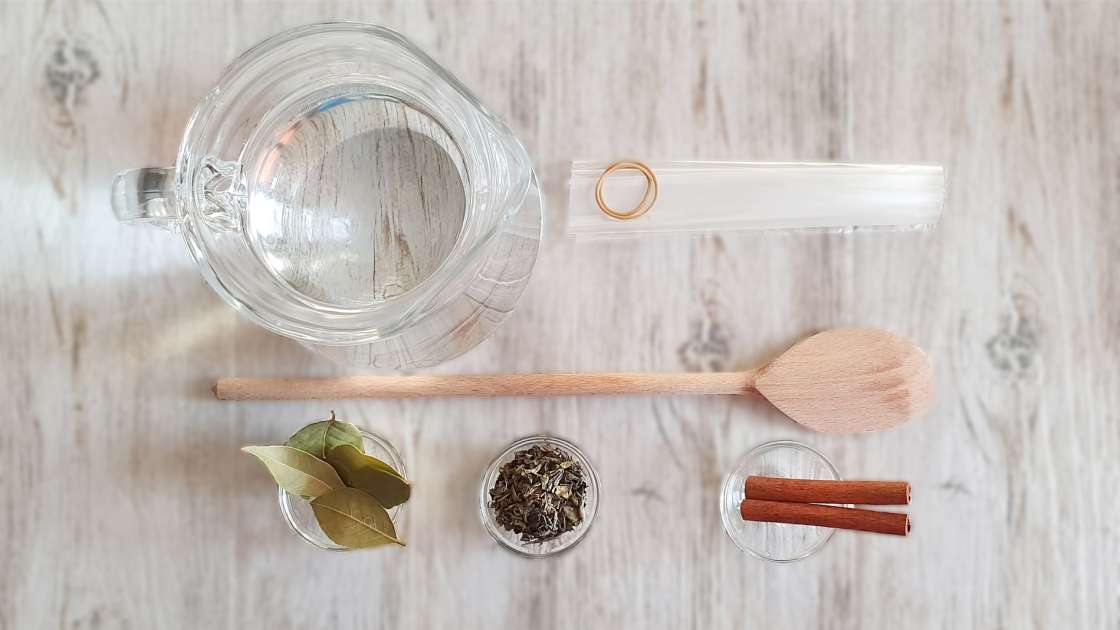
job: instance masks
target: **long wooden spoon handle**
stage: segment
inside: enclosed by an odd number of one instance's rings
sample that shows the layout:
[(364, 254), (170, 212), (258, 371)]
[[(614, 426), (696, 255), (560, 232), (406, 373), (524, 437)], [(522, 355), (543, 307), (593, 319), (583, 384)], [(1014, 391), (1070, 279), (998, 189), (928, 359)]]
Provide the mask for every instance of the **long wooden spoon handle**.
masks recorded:
[(625, 394), (673, 394), (728, 395), (745, 394), (752, 390), (755, 371), (713, 373), (576, 373), (477, 375), (383, 376), (361, 376), (281, 379), (225, 378), (218, 380), (214, 390), (217, 398), (224, 400), (284, 400), (307, 399), (399, 398), (451, 396), (547, 396)]

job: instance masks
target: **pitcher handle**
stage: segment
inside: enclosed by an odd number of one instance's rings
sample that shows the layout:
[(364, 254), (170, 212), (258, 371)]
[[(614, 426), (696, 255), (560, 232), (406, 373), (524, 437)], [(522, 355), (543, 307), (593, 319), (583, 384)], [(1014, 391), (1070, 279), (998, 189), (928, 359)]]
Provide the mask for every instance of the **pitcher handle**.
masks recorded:
[(113, 183), (111, 202), (113, 210), (119, 221), (130, 224), (147, 223), (164, 228), (171, 228), (180, 222), (180, 218), (175, 190), (175, 169), (154, 167), (129, 170), (118, 174)]

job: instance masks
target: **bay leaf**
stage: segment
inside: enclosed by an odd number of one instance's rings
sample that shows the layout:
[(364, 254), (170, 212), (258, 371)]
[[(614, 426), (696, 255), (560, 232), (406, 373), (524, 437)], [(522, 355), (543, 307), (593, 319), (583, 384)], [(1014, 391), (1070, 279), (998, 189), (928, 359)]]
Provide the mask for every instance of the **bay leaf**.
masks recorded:
[(336, 420), (333, 410), (330, 419), (310, 424), (297, 431), (286, 443), (287, 446), (299, 449), (325, 460), (326, 452), (330, 447), (345, 444), (350, 444), (358, 450), (363, 452), (362, 438), (359, 430), (352, 424)]
[(319, 525), (329, 538), (337, 544), (351, 549), (368, 548), (394, 543), (405, 546), (397, 537), (394, 525), (386, 510), (378, 501), (368, 494), (355, 488), (340, 488), (318, 497), (310, 502)]
[(401, 475), (385, 462), (359, 451), (348, 443), (330, 448), (327, 452), (327, 460), (336, 470), (346, 485), (367, 492), (387, 509), (406, 502), (410, 496), (410, 485)]
[(287, 446), (245, 446), (241, 450), (255, 456), (266, 466), (278, 485), (290, 493), (309, 498), (317, 497), (335, 489), (342, 488), (344, 484), (335, 470), (331, 465), (302, 450)]
[[(357, 449), (367, 457), (362, 459), (363, 465), (367, 465), (381, 470), (398, 478), (407, 483), (407, 481), (401, 473), (388, 463), (376, 457), (365, 453), (361, 449)], [(354, 456), (347, 452), (347, 455)], [(328, 458), (323, 458), (329, 460)], [(328, 453), (329, 456), (329, 448)]]

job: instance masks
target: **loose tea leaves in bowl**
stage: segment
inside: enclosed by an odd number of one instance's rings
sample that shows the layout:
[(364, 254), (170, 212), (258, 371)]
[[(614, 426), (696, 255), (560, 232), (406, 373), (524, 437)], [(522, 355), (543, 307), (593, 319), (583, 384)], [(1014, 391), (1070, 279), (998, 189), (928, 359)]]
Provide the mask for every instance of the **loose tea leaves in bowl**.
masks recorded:
[(489, 491), (490, 507), (494, 512), (496, 522), (502, 527), (519, 535), (523, 543), (530, 544), (539, 543), (554, 539), (577, 528), (583, 522), (583, 507), (587, 484), (585, 473), (579, 462), (563, 449), (550, 445), (536, 445), (515, 453), (512, 460), (502, 465), (494, 485)]

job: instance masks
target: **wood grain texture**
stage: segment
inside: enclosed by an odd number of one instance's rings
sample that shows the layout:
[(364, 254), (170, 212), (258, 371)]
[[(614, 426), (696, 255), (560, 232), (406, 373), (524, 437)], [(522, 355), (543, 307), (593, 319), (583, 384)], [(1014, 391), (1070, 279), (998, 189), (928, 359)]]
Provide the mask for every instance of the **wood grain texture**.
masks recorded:
[[(0, 628), (490, 627), (819, 628), (1063, 627), (1114, 628), (1120, 623), (1120, 507), (1112, 490), (1120, 485), (1120, 292), (1120, 171), (1120, 4), (1104, 2), (573, 2), (506, 1), (153, 3), (0, 2), (0, 393), (8, 407), (0, 442)], [(360, 554), (324, 554), (296, 540), (277, 513), (274, 485), (238, 446), (277, 442), (329, 410), (324, 403), (221, 403), (207, 390), (218, 375), (334, 375), (337, 370), (295, 345), (242, 321), (206, 287), (174, 234), (117, 226), (108, 209), (109, 183), (118, 169), (170, 163), (191, 110), (226, 63), (244, 48), (286, 27), (332, 18), (364, 19), (399, 29), (456, 74), (520, 134), (538, 166), (549, 207), (547, 242), (522, 303), (496, 337), (439, 372), (731, 371), (759, 364), (815, 330), (852, 325), (888, 328), (927, 349), (940, 387), (929, 416), (886, 432), (832, 437), (800, 430), (760, 401), (714, 398), (373, 401), (337, 403), (338, 416), (385, 435), (400, 449), (416, 486), (399, 531), (410, 547)], [(946, 163), (950, 197), (940, 227), (927, 233), (741, 234), (584, 244), (562, 239), (569, 160), (579, 158), (814, 160)], [(750, 447), (773, 438), (799, 438), (828, 455), (845, 477), (910, 479), (917, 499), (908, 510), (919, 526), (907, 539), (839, 535), (808, 561), (777, 567), (740, 554), (722, 532), (716, 496), (722, 477)], [(477, 481), (490, 459), (512, 439), (543, 430), (574, 440), (592, 457), (605, 488), (596, 526), (579, 548), (549, 563), (528, 562), (500, 551), (477, 522)]]

